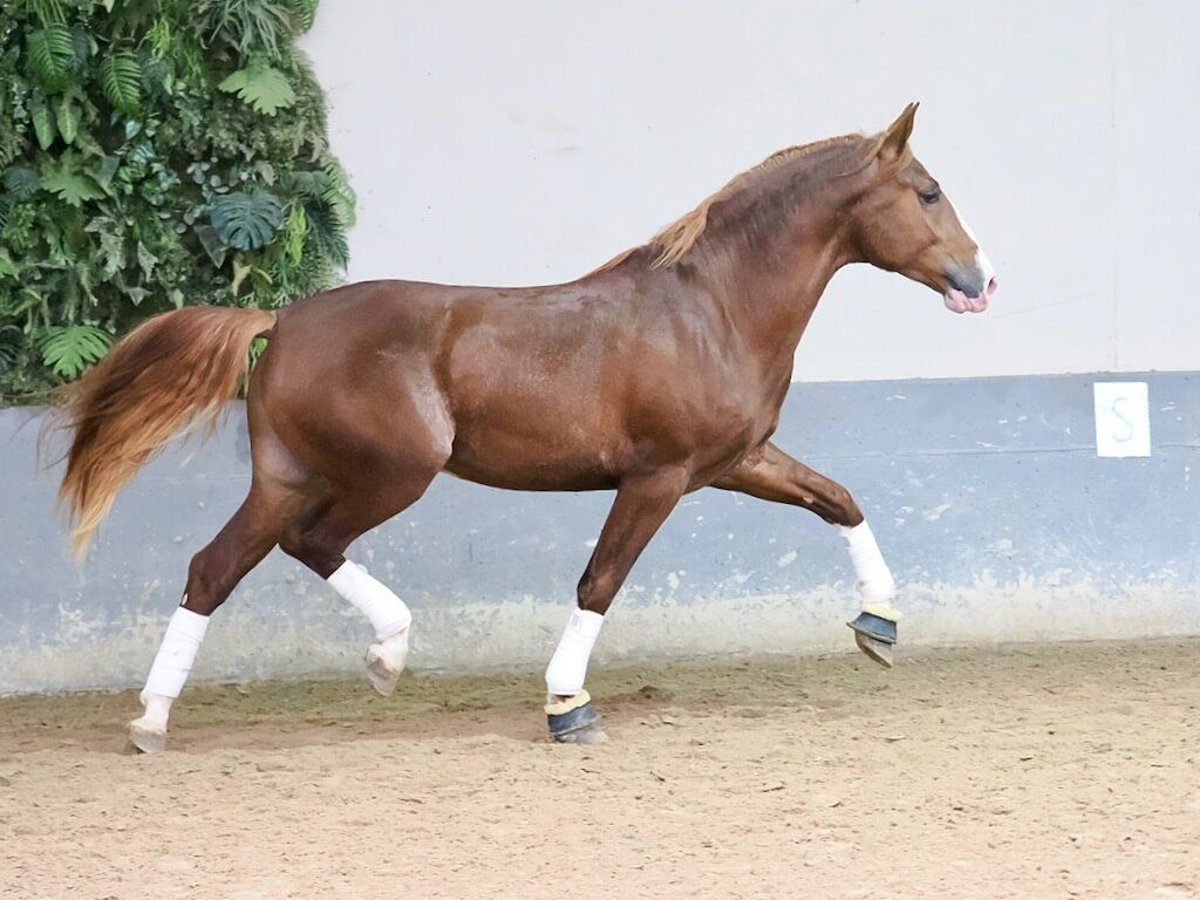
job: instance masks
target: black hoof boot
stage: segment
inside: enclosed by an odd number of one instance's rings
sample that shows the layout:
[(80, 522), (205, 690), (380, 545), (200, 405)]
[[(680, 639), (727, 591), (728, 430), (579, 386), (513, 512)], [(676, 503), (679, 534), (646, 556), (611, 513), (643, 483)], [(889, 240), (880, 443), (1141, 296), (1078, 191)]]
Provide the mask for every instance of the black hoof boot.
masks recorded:
[(894, 646), (897, 641), (897, 621), (900, 614), (886, 607), (876, 606), (867, 606), (853, 621), (846, 623), (855, 633), (856, 643), (860, 650), (875, 662), (887, 668), (894, 667)]
[(598, 727), (600, 716), (590, 701), (590, 697), (585, 690), (564, 700), (548, 703), (545, 708), (549, 733), (552, 740), (561, 743), (591, 744), (604, 741), (608, 738)]

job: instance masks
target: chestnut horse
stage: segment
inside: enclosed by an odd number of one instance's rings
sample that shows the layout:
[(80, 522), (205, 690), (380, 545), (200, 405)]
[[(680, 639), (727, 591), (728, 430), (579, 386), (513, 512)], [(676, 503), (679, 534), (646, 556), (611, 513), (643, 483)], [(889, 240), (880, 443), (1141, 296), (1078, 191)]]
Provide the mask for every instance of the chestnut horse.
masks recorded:
[(369, 617), (377, 635), (366, 656), (369, 677), (381, 692), (391, 691), (406, 660), (411, 614), (399, 596), (342, 555), (356, 538), (408, 508), (441, 470), (481, 484), (516, 490), (617, 492), (577, 591), (577, 603), (546, 672), (549, 732), (558, 740), (591, 740), (598, 716), (583, 685), (589, 656), (606, 612), (638, 556), (683, 495), (707, 485), (801, 507), (839, 527), (848, 545), (864, 608), (851, 625), (861, 650), (890, 666), (898, 616), (888, 605), (896, 585), (850, 492), (769, 443), (791, 380), (794, 352), (828, 280), (845, 264), (865, 262), (913, 279), (940, 293), (953, 312), (982, 311), (996, 286), (993, 268), (939, 186), (908, 148), (916, 107), (911, 104), (887, 130), (874, 136), (850, 135), (783, 150), (733, 180), (653, 238), (574, 282), (551, 286), (511, 288), (448, 286), (392, 280), (353, 284), (272, 311), (194, 306), (156, 316), (128, 335), (73, 388), (64, 411), (73, 437), (60, 495), (71, 511), (75, 549), (83, 550), (123, 484), (182, 428), (212, 422), (245, 381), (251, 340), (265, 336), (269, 343), (249, 378), (246, 399), (253, 468), (248, 496), (219, 534), (191, 562), (180, 608), (174, 613), (142, 694), (145, 714), (129, 725), (133, 744), (147, 753), (164, 748), (170, 703), (179, 696), (212, 613), (275, 545), (302, 562)]

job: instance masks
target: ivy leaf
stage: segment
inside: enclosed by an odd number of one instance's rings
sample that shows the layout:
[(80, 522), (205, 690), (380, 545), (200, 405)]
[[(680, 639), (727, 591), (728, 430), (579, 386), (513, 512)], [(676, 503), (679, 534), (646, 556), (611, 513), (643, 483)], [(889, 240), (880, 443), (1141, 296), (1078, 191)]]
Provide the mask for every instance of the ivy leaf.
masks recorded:
[(216, 229), (211, 225), (200, 223), (193, 228), (203, 248), (215, 267), (219, 269), (225, 261), (229, 248), (221, 239)]
[(296, 102), (296, 95), (283, 73), (272, 67), (260, 64), (253, 64), (248, 67), (235, 71), (223, 80), (218, 86), (220, 90), (234, 94), (257, 111), (268, 116), (275, 116), (279, 109), (291, 107)]
[(110, 278), (125, 268), (125, 243), (122, 237), (106, 231), (99, 234), (101, 253), (104, 260), (104, 274)]
[(27, 34), (26, 47), (32, 74), (45, 90), (52, 93), (60, 90), (69, 83), (71, 71), (75, 61), (75, 51), (71, 32), (63, 24), (55, 24)]
[(36, 192), (40, 185), (40, 179), (36, 171), (28, 167), (22, 166), (15, 166), (4, 172), (3, 181), (6, 191), (19, 201), (27, 200)]
[(275, 168), (268, 160), (257, 160), (254, 164), (254, 168), (268, 186), (273, 186), (277, 179)]
[(277, 196), (258, 187), (245, 191), (232, 192), (215, 197), (210, 208), (210, 218), (222, 242), (239, 250), (253, 250), (266, 246), (272, 239), (282, 220), (282, 208)]
[(39, 346), (44, 364), (52, 369), (59, 377), (73, 379), (83, 372), (85, 368), (103, 357), (111, 344), (111, 337), (101, 329), (90, 325), (73, 325), (69, 326), (52, 326), (46, 330)]
[(49, 108), (42, 97), (37, 97), (31, 103), (29, 113), (34, 126), (35, 133), (39, 146), (44, 150), (48, 149), (53, 143), (57, 134), (54, 119)]
[(115, 156), (104, 155), (98, 166), (89, 167), (88, 172), (105, 191), (109, 192), (113, 178), (120, 164), (120, 158)]
[(122, 51), (110, 55), (102, 61), (99, 70), (99, 76), (105, 96), (115, 108), (126, 115), (136, 115), (140, 107), (142, 71), (136, 59), (131, 53)]
[(139, 306), (142, 301), (151, 293), (148, 290), (140, 286), (127, 286), (123, 288), (124, 292), (135, 306)]
[(137, 257), (139, 265), (142, 269), (146, 281), (150, 280), (152, 276), (154, 267), (158, 263), (158, 259), (140, 240), (137, 245)]
[(59, 133), (67, 144), (73, 144), (78, 134), (79, 127), (82, 117), (82, 112), (69, 98), (65, 97), (59, 101), (56, 111), (56, 122)]
[(104, 191), (91, 177), (84, 175), (70, 172), (58, 171), (43, 176), (40, 186), (56, 195), (62, 200), (70, 205), (79, 208), (86, 201), (99, 199), (105, 196)]
[(105, 151), (92, 135), (85, 128), (77, 136), (74, 146), (90, 156), (97, 157), (104, 157)]

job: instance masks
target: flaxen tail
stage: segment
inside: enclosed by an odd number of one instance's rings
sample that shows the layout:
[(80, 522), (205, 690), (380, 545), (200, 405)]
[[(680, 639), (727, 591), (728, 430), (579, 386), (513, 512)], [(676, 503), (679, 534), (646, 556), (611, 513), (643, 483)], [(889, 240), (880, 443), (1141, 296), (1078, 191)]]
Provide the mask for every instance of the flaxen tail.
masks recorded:
[(268, 332), (275, 324), (275, 313), (261, 310), (197, 306), (164, 313), (145, 322), (123, 339), (81, 379), (63, 390), (62, 426), (73, 434), (58, 500), (70, 510), (72, 550), (81, 555), (120, 489), (180, 431), (204, 424), (211, 435), (219, 412), (237, 393), (249, 373), (249, 348), (253, 339)]

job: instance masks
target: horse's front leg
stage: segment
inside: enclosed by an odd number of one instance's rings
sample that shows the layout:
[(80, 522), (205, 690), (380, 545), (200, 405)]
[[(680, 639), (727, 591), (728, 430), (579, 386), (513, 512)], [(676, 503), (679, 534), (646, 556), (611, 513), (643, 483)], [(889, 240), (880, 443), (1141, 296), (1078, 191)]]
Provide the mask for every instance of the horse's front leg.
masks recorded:
[(606, 612), (637, 558), (679, 500), (687, 486), (689, 473), (681, 469), (662, 469), (650, 474), (624, 480), (620, 486), (593, 553), (577, 588), (577, 603), (546, 671), (547, 701), (545, 710), (551, 737), (560, 742), (591, 743), (603, 734), (596, 728), (599, 718), (584, 687), (588, 662)]
[(837, 527), (845, 539), (855, 571), (863, 607), (859, 615), (848, 624), (854, 631), (858, 647), (873, 660), (889, 668), (893, 663), (899, 614), (889, 605), (896, 592), (896, 584), (867, 522), (853, 498), (845, 488), (794, 459), (772, 444), (767, 443), (735, 469), (714, 483), (714, 487), (736, 491), (770, 501), (790, 504), (810, 510)]

